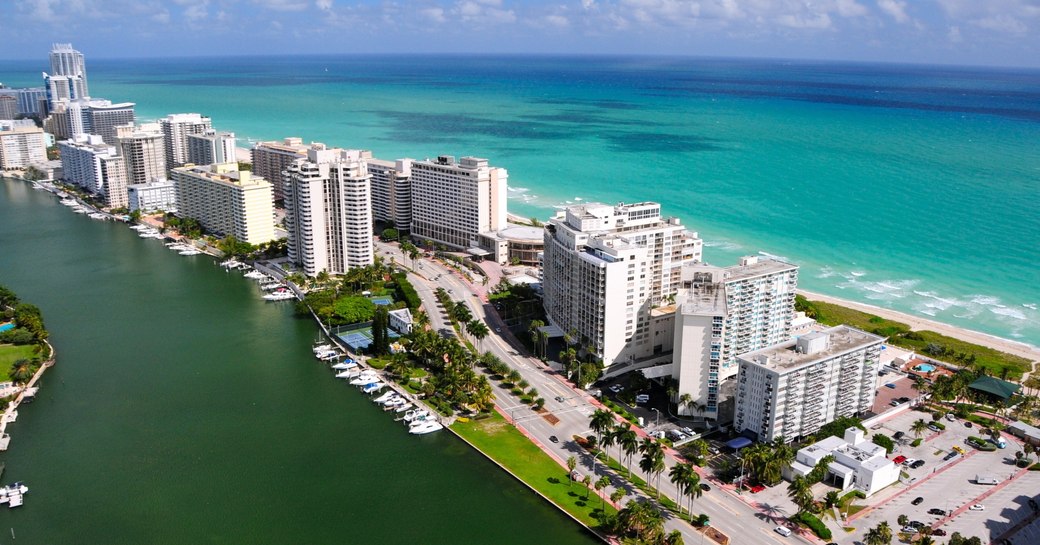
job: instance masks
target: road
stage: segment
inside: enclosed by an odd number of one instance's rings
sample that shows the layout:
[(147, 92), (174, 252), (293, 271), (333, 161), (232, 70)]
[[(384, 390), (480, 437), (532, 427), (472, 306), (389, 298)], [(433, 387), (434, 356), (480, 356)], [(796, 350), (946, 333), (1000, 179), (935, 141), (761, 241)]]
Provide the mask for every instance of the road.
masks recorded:
[[(495, 313), (481, 301), (464, 279), (436, 261), (420, 258), (415, 264), (415, 272), (408, 275), (416, 289), (430, 318), (430, 324), (436, 330), (451, 329), (451, 325), (437, 301), (435, 292), (438, 287), (448, 290), (454, 300), (465, 302), (474, 316), (487, 324), (492, 333), (477, 347), (484, 351), (490, 351), (522, 375), (546, 402), (544, 407), (560, 421), (552, 423), (493, 381), (497, 405), (515, 421), (516, 425), (545, 451), (562, 462), (573, 455), (579, 462), (577, 472), (593, 476), (593, 482), (602, 475), (608, 475), (613, 485), (603, 491), (608, 496), (617, 487), (622, 487), (632, 496), (643, 494), (596, 460), (589, 453), (570, 439), (575, 435), (591, 435), (590, 416), (600, 406), (587, 392), (575, 388), (537, 359), (523, 354), (523, 347), (512, 345), (503, 334), (508, 335), (508, 331)], [(732, 544), (811, 542), (797, 535), (785, 538), (772, 531), (777, 524), (712, 482), (712, 490), (693, 502), (693, 512), (708, 514), (713, 526), (728, 535)], [(703, 538), (691, 525), (668, 511), (664, 511), (666, 531), (679, 530), (688, 544), (699, 544)], [(678, 490), (668, 481), (668, 471), (677, 461), (670, 454), (666, 459), (666, 468), (660, 478), (660, 494), (674, 499)], [(406, 265), (412, 264), (395, 246), (376, 242), (378, 255), (394, 258), (396, 262)], [(633, 468), (637, 472), (638, 455), (633, 458)], [(560, 443), (550, 442), (550, 436), (558, 436)], [(616, 448), (610, 448), (611, 455), (617, 458)]]

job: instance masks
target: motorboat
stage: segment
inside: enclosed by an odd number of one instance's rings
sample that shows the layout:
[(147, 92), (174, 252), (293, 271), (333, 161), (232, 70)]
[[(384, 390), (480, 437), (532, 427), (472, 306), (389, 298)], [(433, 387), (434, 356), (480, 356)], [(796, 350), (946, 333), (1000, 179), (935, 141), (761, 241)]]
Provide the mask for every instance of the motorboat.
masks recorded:
[(344, 371), (340, 372), (335, 375), (336, 378), (347, 379), (352, 377), (353, 373), (350, 371)]
[(397, 406), (398, 400), (405, 401), (400, 395), (395, 392), (394, 393), (391, 389), (392, 395), (379, 404), (386, 406), (391, 406), (389, 405)]
[(413, 409), (413, 405), (410, 403), (406, 403), (404, 404), (399, 406), (395, 408), (395, 412), (398, 413), (403, 413), (409, 410)]
[(292, 292), (287, 290), (285, 291), (278, 291), (264, 295), (263, 298), (268, 301), (282, 301), (291, 299), (295, 299), (296, 295)]
[(417, 408), (410, 410), (406, 411), (401, 420), (406, 422), (410, 422), (420, 415), (428, 413), (425, 409)]
[(13, 483), (14, 484), (0, 488), (0, 504), (4, 503), (8, 503), (9, 507), (12, 508), (20, 506), (23, 504), (23, 497), (29, 490), (27, 486), (20, 482)]
[(79, 203), (74, 199), (63, 199), (59, 201), (63, 205), (71, 207), (73, 206), (77, 206)]
[(236, 268), (243, 264), (235, 259), (229, 259), (220, 263), (220, 266), (227, 268)]
[(331, 365), (332, 370), (346, 370), (351, 369), (358, 366), (358, 364), (354, 362), (342, 362)]
[(421, 425), (410, 428), (409, 433), (419, 435), (431, 433), (443, 429), (443, 425), (434, 420), (421, 422)]
[(100, 213), (91, 213), (87, 216), (92, 219), (101, 220), (107, 220), (108, 218), (109, 217), (104, 214)]
[(331, 344), (321, 344), (313, 347), (312, 346), (312, 350), (317, 353), (333, 349), (336, 347)]
[(392, 398), (397, 395), (396, 392), (388, 391), (382, 395), (377, 398), (373, 399), (373, 402), (378, 403), (383, 403), (390, 400)]
[(368, 384), (362, 388), (362, 392), (366, 394), (370, 394), (375, 392), (379, 390), (384, 387), (384, 384), (380, 382), (373, 382)]
[(245, 278), (255, 279), (260, 280), (258, 279), (263, 279), (267, 278), (267, 275), (261, 272), (256, 270), (252, 270), (244, 274)]
[(180, 251), (179, 250), (179, 254), (185, 256), (189, 256), (198, 255), (202, 253), (200, 250), (193, 248), (188, 247)]
[(418, 423), (423, 421), (430, 417), (429, 411), (424, 409), (420, 409), (412, 413), (410, 417), (406, 416), (406, 421), (408, 421), (410, 426), (418, 425)]
[(390, 409), (395, 409), (402, 406), (409, 404), (409, 402), (403, 397), (398, 396), (391, 399), (383, 404), (385, 408)]
[(278, 282), (272, 282), (266, 283), (261, 285), (260, 288), (264, 291), (269, 291), (274, 290), (280, 288), (285, 288), (285, 286)]
[(368, 384), (372, 382), (377, 376), (375, 372), (369, 371), (371, 372), (364, 372), (360, 374), (349, 382), (350, 384), (359, 386)]
[(334, 359), (339, 359), (340, 355), (338, 351), (330, 349), (319, 353), (315, 353), (315, 357), (320, 360), (327, 361)]

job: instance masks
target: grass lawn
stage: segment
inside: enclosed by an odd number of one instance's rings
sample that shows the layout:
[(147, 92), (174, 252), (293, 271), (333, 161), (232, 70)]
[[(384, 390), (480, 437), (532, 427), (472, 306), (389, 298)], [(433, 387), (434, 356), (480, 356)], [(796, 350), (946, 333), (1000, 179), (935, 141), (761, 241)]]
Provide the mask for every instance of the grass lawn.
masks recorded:
[[(868, 313), (821, 301), (809, 301), (799, 295), (798, 300), (800, 305), (807, 305), (815, 314), (816, 321), (829, 326), (844, 324), (869, 332), (888, 337), (891, 344), (923, 353), (928, 344), (936, 344), (965, 355), (974, 355), (977, 364), (986, 368), (989, 375), (999, 377), (1006, 375), (1007, 380), (1019, 380), (1024, 372), (1030, 369), (1031, 363), (1024, 358), (926, 330), (916, 331), (911, 334), (909, 326), (900, 322), (884, 319)], [(937, 358), (946, 361), (952, 358)]]
[[(487, 455), (508, 469), (515, 475), (570, 514), (590, 527), (598, 526), (601, 513), (601, 501), (592, 490), (587, 490), (581, 483), (569, 482), (567, 469), (559, 464), (535, 445), (497, 413), (487, 419), (453, 423), (452, 429)], [(614, 513), (615, 509), (608, 504), (604, 504), (607, 512)]]
[(0, 344), (0, 382), (10, 381), (9, 372), (12, 366), (13, 362), (19, 359), (30, 359), (34, 356), (33, 349), (33, 345), (19, 345)]

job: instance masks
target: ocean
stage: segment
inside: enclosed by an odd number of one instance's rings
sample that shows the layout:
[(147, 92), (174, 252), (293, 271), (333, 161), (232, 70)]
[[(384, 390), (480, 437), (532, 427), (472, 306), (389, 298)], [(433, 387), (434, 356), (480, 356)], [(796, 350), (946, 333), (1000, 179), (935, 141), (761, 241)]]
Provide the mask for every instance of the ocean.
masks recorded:
[[(801, 265), (800, 285), (806, 289), (905, 312), (1040, 346), (1040, 287), (1037, 263), (1040, 227), (1040, 70), (662, 57), (445, 56), (328, 56), (119, 60), (93, 59), (86, 51), (92, 94), (116, 101), (135, 101), (142, 121), (177, 112), (200, 112), (212, 117), (216, 128), (235, 131), (243, 147), (254, 141), (295, 136), (336, 146), (370, 149), (380, 158), (477, 155), (509, 170), (510, 212), (543, 219), (569, 203), (657, 201), (705, 240), (707, 262), (730, 265), (741, 255), (770, 254)], [(0, 61), (0, 80), (11, 86), (37, 85), (47, 57), (41, 50), (38, 62)]]

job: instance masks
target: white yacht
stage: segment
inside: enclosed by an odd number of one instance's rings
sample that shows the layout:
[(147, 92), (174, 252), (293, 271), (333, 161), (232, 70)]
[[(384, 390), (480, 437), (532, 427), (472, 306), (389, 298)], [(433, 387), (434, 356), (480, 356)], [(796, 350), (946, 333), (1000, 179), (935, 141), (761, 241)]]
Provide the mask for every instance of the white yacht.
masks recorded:
[(268, 277), (265, 274), (257, 270), (253, 270), (246, 273), (243, 275), (247, 278), (260, 280), (258, 279), (264, 279)]
[(382, 395), (377, 398), (373, 399), (373, 403), (383, 403), (388, 401), (398, 394), (393, 391), (388, 391)]
[(416, 423), (424, 420), (429, 416), (429, 412), (424, 409), (416, 409), (407, 413), (406, 414), (404, 420), (412, 425)]
[(330, 367), (334, 370), (346, 370), (354, 368), (358, 365), (356, 362), (343, 362), (334, 364)]
[(274, 290), (280, 288), (285, 288), (285, 286), (278, 282), (272, 282), (266, 283), (261, 285), (260, 288), (264, 291), (269, 291)]
[(395, 408), (395, 412), (398, 413), (403, 413), (409, 410), (413, 409), (413, 405), (410, 403), (406, 403), (404, 404), (399, 406)]
[(350, 384), (358, 386), (369, 384), (378, 378), (375, 372), (363, 372), (353, 379), (349, 381)]
[(350, 371), (343, 371), (338, 373), (334, 376), (337, 378), (346, 379), (350, 378), (354, 374)]
[(0, 504), (4, 503), (8, 503), (10, 508), (21, 506), (23, 503), (23, 497), (29, 490), (27, 486), (20, 482), (17, 482), (12, 485), (0, 488)]
[(321, 344), (312, 347), (313, 352), (317, 353), (327, 351), (335, 348), (335, 346), (328, 344)]
[(229, 259), (220, 263), (220, 266), (227, 268), (238, 268), (242, 263), (234, 259)]
[(385, 386), (382, 382), (372, 382), (362, 388), (362, 392), (366, 394), (371, 394), (379, 390)]
[(79, 204), (75, 199), (67, 198), (69, 199), (63, 199), (59, 201), (63, 205), (71, 207), (76, 206)]
[(410, 428), (409, 433), (418, 435), (431, 433), (443, 429), (443, 425), (434, 420), (429, 420), (421, 423), (420, 425)]
[(292, 292), (287, 290), (285, 291), (278, 291), (264, 295), (263, 298), (268, 301), (282, 301), (291, 299), (295, 299), (295, 294)]

